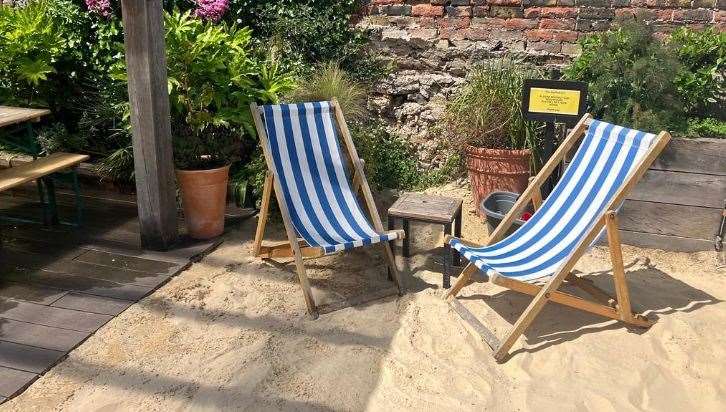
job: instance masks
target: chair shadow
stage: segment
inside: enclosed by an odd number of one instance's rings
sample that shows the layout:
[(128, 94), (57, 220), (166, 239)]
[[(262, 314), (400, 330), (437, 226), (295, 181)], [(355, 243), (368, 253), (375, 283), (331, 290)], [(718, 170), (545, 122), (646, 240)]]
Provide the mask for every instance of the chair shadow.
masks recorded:
[[(644, 268), (626, 272), (633, 310), (644, 314), (656, 322), (662, 316), (678, 312), (689, 313), (705, 306), (721, 303), (721, 300), (682, 281), (674, 278), (659, 269), (648, 259), (642, 259)], [(520, 353), (533, 353), (557, 344), (578, 339), (581, 335), (622, 328), (626, 328), (629, 332), (639, 334), (647, 333), (648, 329), (635, 327), (613, 320), (561, 305), (552, 303), (545, 306), (532, 324), (524, 333), (528, 347), (518, 349), (510, 353), (510, 357)], [(532, 300), (531, 296), (509, 290), (505, 290), (491, 295), (478, 294), (458, 297), (462, 300), (482, 300), (495, 312), (512, 325), (517, 320)], [(615, 296), (613, 281), (611, 270), (583, 274), (586, 278), (591, 280), (610, 295)], [(564, 285), (560, 290), (592, 300), (592, 298), (574, 286)], [(638, 263), (637, 259), (626, 266), (632, 268)]]

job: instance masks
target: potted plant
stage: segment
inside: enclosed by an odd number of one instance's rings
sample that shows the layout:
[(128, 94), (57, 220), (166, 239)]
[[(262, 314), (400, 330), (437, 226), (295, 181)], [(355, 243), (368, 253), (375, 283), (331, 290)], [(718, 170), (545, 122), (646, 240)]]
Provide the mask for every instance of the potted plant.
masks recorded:
[(189, 235), (194, 238), (205, 239), (220, 235), (224, 229), (224, 219), (230, 164), (240, 157), (242, 137), (255, 135), (249, 105), (251, 101), (272, 102), (277, 101), (277, 93), (289, 90), (293, 85), (291, 77), (279, 70), (273, 51), (265, 59), (256, 59), (251, 46), (251, 33), (249, 29), (223, 23), (204, 22), (190, 14), (176, 11), (165, 16), (167, 57), (173, 145), (177, 179), (181, 192), (181, 200)]
[(521, 99), (523, 80), (527, 78), (540, 78), (541, 74), (537, 69), (524, 66), (521, 62), (505, 59), (499, 59), (476, 65), (469, 74), (465, 83), (447, 105), (445, 115), (448, 136), (457, 148), (463, 151), (474, 197), (477, 207), (488, 194), (495, 190), (500, 190), (520, 193), (526, 188), (530, 174), (531, 164), (535, 159), (533, 152), (539, 145), (537, 129), (534, 124), (525, 120), (523, 116)]

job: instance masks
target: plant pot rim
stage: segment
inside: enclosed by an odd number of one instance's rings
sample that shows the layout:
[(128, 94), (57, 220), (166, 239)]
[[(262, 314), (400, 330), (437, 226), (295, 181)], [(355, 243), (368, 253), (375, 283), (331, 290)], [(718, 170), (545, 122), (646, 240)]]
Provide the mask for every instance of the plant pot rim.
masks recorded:
[(216, 168), (210, 169), (179, 169), (177, 168), (175, 169), (176, 173), (183, 174), (188, 174), (195, 173), (193, 174), (210, 173), (217, 173), (222, 171), (231, 167), (231, 164), (227, 164), (227, 165)]
[(466, 145), (465, 149), (467, 153), (477, 154), (478, 153), (483, 153), (495, 155), (523, 156), (530, 155), (533, 151), (530, 149), (499, 149), (493, 148), (479, 147), (471, 145)]

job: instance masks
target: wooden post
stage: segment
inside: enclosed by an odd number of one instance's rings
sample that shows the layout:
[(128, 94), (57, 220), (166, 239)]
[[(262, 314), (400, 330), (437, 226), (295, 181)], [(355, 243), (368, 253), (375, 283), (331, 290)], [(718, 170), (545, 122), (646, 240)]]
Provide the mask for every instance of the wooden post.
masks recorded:
[(127, 68), (129, 101), (130, 101), (137, 200), (142, 246), (149, 249), (168, 250), (178, 239), (176, 196), (171, 138), (171, 134), (162, 7), (161, 0), (122, 0), (122, 11)]

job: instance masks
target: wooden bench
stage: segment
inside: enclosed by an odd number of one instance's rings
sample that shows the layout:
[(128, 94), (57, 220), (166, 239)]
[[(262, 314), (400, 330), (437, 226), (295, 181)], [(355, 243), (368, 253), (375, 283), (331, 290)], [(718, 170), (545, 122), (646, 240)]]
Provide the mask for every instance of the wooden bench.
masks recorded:
[[(38, 185), (40, 200), (44, 208), (44, 224), (59, 224), (55, 199), (55, 188), (51, 176), (59, 172), (70, 170), (76, 196), (76, 205), (77, 211), (76, 224), (80, 224), (82, 211), (80, 195), (75, 169), (82, 162), (88, 159), (87, 155), (67, 153), (55, 153), (39, 159), (7, 169), (0, 170), (0, 193), (32, 181), (37, 181)], [(45, 198), (47, 195), (47, 203)]]

